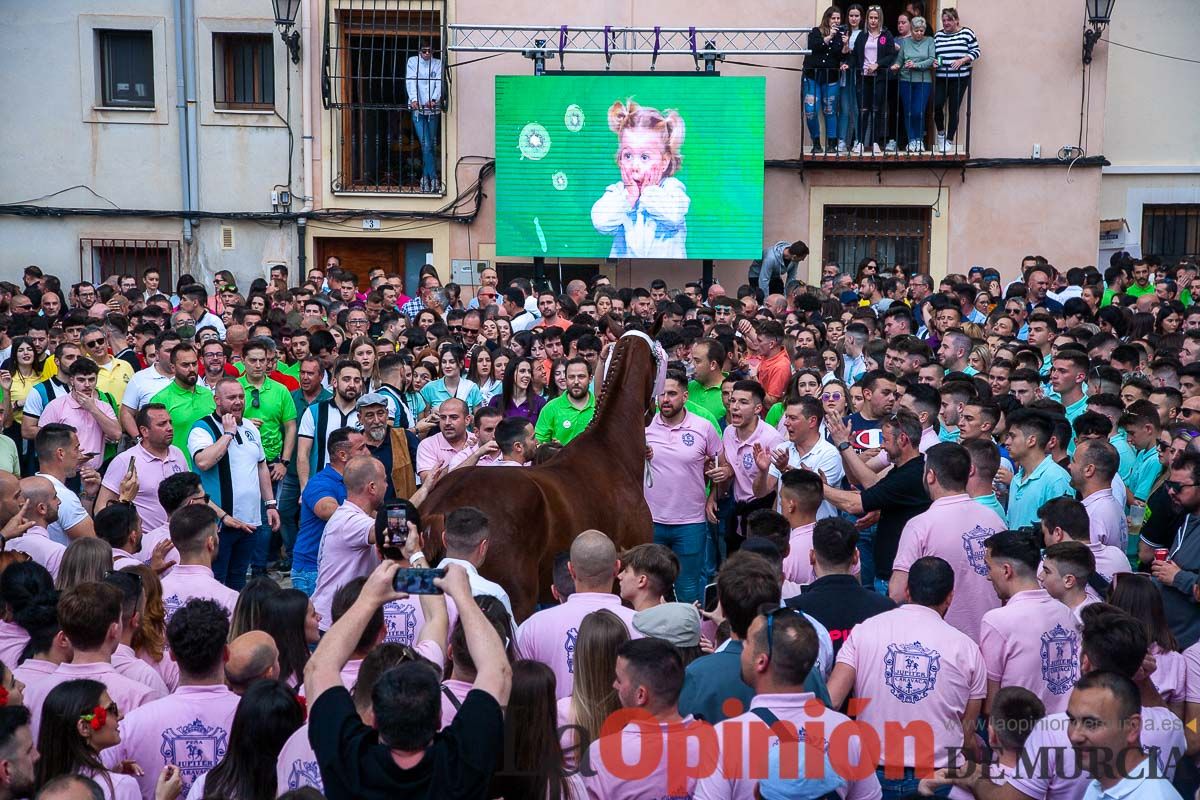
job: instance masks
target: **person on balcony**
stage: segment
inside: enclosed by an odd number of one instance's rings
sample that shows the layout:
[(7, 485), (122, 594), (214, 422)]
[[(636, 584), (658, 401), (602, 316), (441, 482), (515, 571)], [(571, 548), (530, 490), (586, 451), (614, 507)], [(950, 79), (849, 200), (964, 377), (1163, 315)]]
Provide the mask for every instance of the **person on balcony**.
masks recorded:
[(919, 153), (925, 151), (925, 113), (933, 83), (932, 68), (936, 62), (934, 41), (926, 36), (927, 24), (923, 17), (914, 17), (911, 22), (911, 35), (900, 40), (899, 54), (891, 69), (899, 74), (899, 95), (903, 108), (905, 129), (909, 138), (906, 152)]
[(865, 31), (856, 39), (853, 51), (853, 64), (860, 81), (859, 102), (860, 111), (858, 139), (853, 150), (854, 155), (862, 155), (865, 142), (870, 142), (873, 156), (883, 155), (880, 145), (886, 132), (885, 112), (888, 71), (898, 55), (894, 35), (883, 25), (881, 6), (873, 5), (867, 8)]
[[(941, 16), (943, 28), (935, 34), (934, 41), (937, 63), (936, 77), (934, 91), (934, 120), (937, 131), (935, 152), (956, 152), (955, 140), (959, 123), (959, 115), (961, 104), (969, 89), (973, 65), (980, 55), (979, 43), (973, 31), (969, 27), (962, 26), (957, 9), (950, 7), (942, 10)], [(943, 112), (948, 102), (948, 120)]]
[(441, 189), (438, 174), (438, 140), (440, 129), (440, 107), (442, 95), (442, 81), (443, 67), (441, 59), (433, 56), (431, 44), (427, 41), (421, 43), (419, 55), (408, 58), (406, 65), (406, 85), (414, 130), (421, 146), (422, 172), (420, 187), (422, 193), (437, 193)]
[[(824, 12), (819, 26), (811, 29), (808, 36), (809, 53), (804, 60), (803, 87), (803, 100), (804, 112), (811, 138), (813, 154), (820, 154), (826, 150), (835, 151), (838, 126), (839, 80), (839, 68), (843, 59), (843, 33), (841, 29), (841, 11), (835, 6), (830, 6)], [(825, 139), (821, 134), (821, 117), (825, 121)]]
[(853, 68), (852, 61), (853, 48), (856, 40), (862, 32), (863, 7), (856, 3), (849, 6), (846, 16), (847, 23), (844, 27), (843, 36), (842, 57), (839, 69), (841, 74), (839, 98), (840, 104), (837, 153), (841, 154), (846, 153), (849, 145), (855, 140), (859, 109), (857, 99), (859, 79), (858, 74)]

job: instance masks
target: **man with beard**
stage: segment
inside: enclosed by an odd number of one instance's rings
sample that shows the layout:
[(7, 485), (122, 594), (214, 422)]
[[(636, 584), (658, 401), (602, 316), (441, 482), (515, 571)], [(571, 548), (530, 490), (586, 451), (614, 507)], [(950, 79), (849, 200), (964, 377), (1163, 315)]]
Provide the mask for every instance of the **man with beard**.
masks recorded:
[(187, 442), (194, 423), (215, 410), (213, 393), (207, 388), (198, 385), (198, 353), (192, 345), (180, 343), (171, 353), (171, 362), (174, 373), (174, 379), (152, 398), (152, 402), (159, 403), (165, 406), (170, 416), (174, 431), (172, 444), (187, 453)]
[(6, 549), (22, 552), (49, 571), (56, 580), (66, 546), (49, 538), (48, 526), (59, 519), (60, 501), (50, 480), (40, 476), (33, 476), (19, 480), (14, 476), (0, 472), (0, 508), (8, 515), (10, 511), (15, 514), (21, 509), (22, 498), (26, 504), (24, 508), (24, 518), (33, 525), (22, 535), (6, 545)]
[(422, 440), (417, 450), (416, 469), (423, 483), (440, 468), (453, 469), (467, 459), (473, 452), (476, 442), (475, 437), (466, 430), (469, 413), (466, 403), (456, 398), (451, 398), (442, 402), (438, 409), (439, 432)]
[[(416, 437), (402, 428), (393, 427), (389, 424), (391, 415), (387, 397), (377, 391), (362, 396), (357, 403), (359, 418), (370, 454), (380, 461), (388, 478), (385, 502), (394, 502), (399, 497), (408, 498), (416, 491), (415, 476), (411, 455), (417, 448)], [(409, 436), (414, 439), (410, 443)]]
[(331, 399), (314, 403), (305, 411), (299, 426), (296, 461), (301, 492), (309, 478), (329, 464), (329, 458), (327, 445), (330, 432), (343, 427), (357, 428), (360, 424), (356, 402), (362, 393), (363, 381), (361, 366), (356, 362), (349, 360), (339, 360), (333, 368), (334, 395)]
[(36, 783), (36, 766), (39, 756), (30, 727), (31, 712), (23, 705), (0, 706), (0, 796), (3, 800), (32, 796)]
[(540, 413), (536, 425), (535, 434), (539, 443), (554, 442), (565, 445), (587, 428), (595, 412), (595, 399), (589, 388), (591, 373), (588, 363), (581, 358), (572, 358), (566, 365), (567, 392), (549, 401)]
[[(257, 427), (244, 422), (245, 390), (236, 378), (226, 377), (218, 384), (214, 413), (204, 417), (189, 428), (186, 444), (207, 493), (221, 510), (220, 546), (212, 567), (215, 578), (238, 592), (245, 583), (247, 570), (257, 542), (279, 528), (279, 517), (264, 448)], [(266, 525), (262, 520), (262, 505), (266, 507)], [(248, 536), (244, 526), (250, 526), (252, 532)]]
[(138, 434), (135, 416), (137, 410), (152, 400), (156, 394), (171, 383), (173, 377), (172, 358), (173, 350), (181, 341), (179, 334), (172, 331), (165, 331), (157, 336), (154, 342), (155, 361), (148, 367), (136, 373), (127, 386), (120, 405), (120, 420), (124, 432), (132, 438), (136, 438)]

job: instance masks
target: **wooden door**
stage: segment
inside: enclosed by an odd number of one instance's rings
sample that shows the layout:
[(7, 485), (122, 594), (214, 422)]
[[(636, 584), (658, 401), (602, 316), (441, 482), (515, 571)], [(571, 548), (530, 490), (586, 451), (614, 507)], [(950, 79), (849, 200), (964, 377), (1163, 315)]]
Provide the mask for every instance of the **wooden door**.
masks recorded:
[(353, 273), (359, 278), (358, 286), (360, 291), (366, 291), (369, 286), (368, 275), (373, 268), (383, 268), (386, 272), (404, 274), (404, 253), (405, 241), (401, 239), (375, 238), (322, 238), (315, 239), (316, 263), (323, 266), (330, 256), (336, 256), (340, 259), (343, 270)]

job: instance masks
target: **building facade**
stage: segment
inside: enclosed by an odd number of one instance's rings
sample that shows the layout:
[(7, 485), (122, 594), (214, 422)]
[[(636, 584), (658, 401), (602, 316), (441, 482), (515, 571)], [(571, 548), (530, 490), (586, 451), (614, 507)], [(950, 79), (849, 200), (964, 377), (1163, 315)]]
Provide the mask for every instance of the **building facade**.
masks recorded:
[[(364, 274), (374, 265), (405, 274), (411, 291), (421, 264), (433, 263), (443, 278), (470, 286), (481, 263), (497, 265), (503, 277), (534, 272), (531, 258), (496, 251), (493, 159), (494, 76), (530, 73), (533, 64), (521, 55), (450, 52), (448, 24), (795, 28), (813, 26), (827, 6), (813, 0), (742, 5), (661, 0), (622, 5), (582, 2), (497, 4), (480, 0), (303, 0), (298, 20), (299, 64), (276, 32), (270, 0), (129, 0), (116, 7), (88, 0), (48, 4), (8, 4), (0, 8), (0, 67), (9, 78), (11, 100), (26, 112), (0, 121), (0, 203), (62, 209), (51, 216), (0, 213), (0, 277), (12, 280), (33, 263), (71, 283), (159, 265), (209, 281), (217, 270), (231, 270), (243, 289), (273, 263), (311, 267), (336, 254), (345, 267)], [(953, 153), (814, 156), (805, 124), (799, 56), (743, 57), (720, 65), (721, 74), (767, 76), (766, 175), (763, 244), (803, 238), (811, 245), (810, 274), (828, 257), (850, 270), (865, 254), (938, 276), (986, 264), (1014, 276), (1022, 256), (1035, 251), (1061, 267), (1097, 263), (1101, 219), (1129, 219), (1135, 204), (1196, 203), (1197, 121), (1183, 103), (1148, 103), (1147, 96), (1182, 99), (1169, 81), (1194, 65), (1140, 67), (1142, 54), (1098, 44), (1091, 67), (1081, 65), (1083, 3), (927, 1), (931, 33), (951, 6), (981, 43)], [(623, 286), (660, 275), (673, 285), (700, 277), (701, 262), (634, 262), (601, 260), (546, 263), (550, 280), (604, 272)], [(1179, 21), (1164, 39), (1137, 26), (1159, 25), (1163, 16), (1116, 5), (1111, 37), (1152, 41), (1152, 51), (1183, 53), (1184, 17), (1200, 23), (1200, 8), (1184, 0), (1154, 0)], [(716, 277), (729, 286), (745, 281), (746, 261), (716, 262)], [(649, 56), (617, 56), (612, 70), (646, 70)], [(571, 70), (603, 70), (603, 56), (577, 56), (568, 65)], [(886, 27), (894, 31), (904, 0), (882, 2)], [(658, 70), (692, 70), (691, 57), (663, 57)], [(1181, 124), (1180, 146), (1148, 145)], [(201, 211), (190, 224), (169, 212)], [(1123, 156), (1114, 160), (1106, 147), (1110, 137)]]

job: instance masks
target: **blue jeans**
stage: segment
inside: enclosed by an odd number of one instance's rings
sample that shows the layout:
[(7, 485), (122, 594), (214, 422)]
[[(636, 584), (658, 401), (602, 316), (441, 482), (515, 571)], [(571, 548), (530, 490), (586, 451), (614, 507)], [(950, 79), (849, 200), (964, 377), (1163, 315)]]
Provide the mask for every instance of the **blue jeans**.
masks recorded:
[(803, 83), (803, 100), (804, 112), (813, 145), (822, 143), (820, 121), (817, 111), (818, 104), (825, 122), (825, 140), (837, 139), (838, 129), (838, 100), (840, 87), (838, 83), (824, 83), (812, 78), (804, 78)]
[(932, 89), (932, 83), (905, 81), (901, 81), (899, 85), (900, 98), (904, 111), (905, 126), (908, 139), (924, 142), (925, 138), (925, 116), (926, 108)]
[[(859, 532), (857, 547), (859, 553), (861, 576), (861, 582), (867, 589), (873, 589), (875, 585), (874, 543), (877, 525), (872, 525)], [(842, 514), (843, 518), (848, 519), (852, 524), (857, 520), (852, 515)]]
[(281, 519), (280, 531), (284, 549), (289, 559), (294, 545), (298, 530), (300, 493), (298, 476), (288, 473), (280, 483), (277, 496), (279, 503), (278, 509)]
[(849, 146), (855, 139), (857, 131), (857, 122), (859, 110), (857, 93), (858, 77), (854, 69), (848, 69), (843, 74), (847, 77), (845, 86), (839, 86), (840, 111), (839, 116), (838, 139)]
[[(916, 775), (914, 768), (905, 768), (903, 778), (893, 779), (885, 777), (885, 772), (884, 768), (877, 768), (877, 777), (882, 789), (882, 800), (896, 800), (917, 794), (920, 779)], [(948, 785), (939, 788), (933, 792), (935, 797), (947, 797), (952, 787)]]
[(260, 537), (266, 537), (269, 541), (270, 529), (266, 524), (260, 526), (252, 533), (222, 528), (219, 532), (219, 548), (212, 567), (215, 579), (232, 589), (240, 591), (245, 586), (247, 569), (253, 557), (256, 545)]
[(422, 160), (422, 177), (437, 181), (438, 147), (438, 140), (440, 129), (440, 114), (427, 114), (414, 112), (412, 116), (415, 132), (421, 146)]
[(292, 587), (301, 591), (306, 595), (311, 597), (315, 591), (317, 579), (317, 570), (300, 570), (293, 568), (291, 572), (291, 579)]
[(690, 603), (702, 599), (704, 584), (704, 565), (708, 533), (708, 522), (687, 524), (665, 524), (653, 523), (654, 542), (670, 548), (676, 555), (679, 561), (680, 569), (675, 585), (676, 598), (677, 602)]

